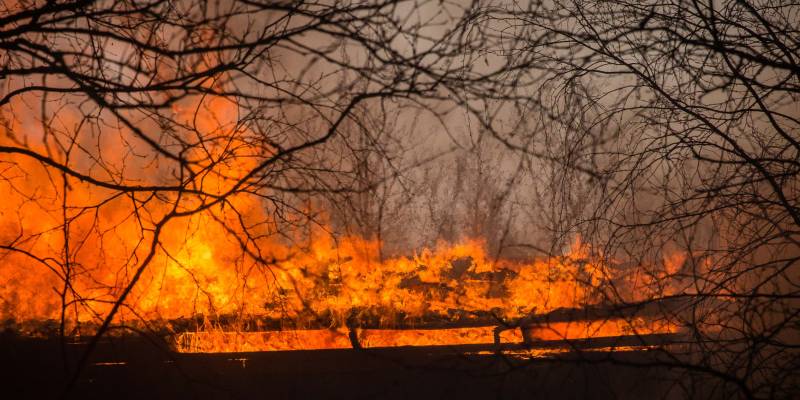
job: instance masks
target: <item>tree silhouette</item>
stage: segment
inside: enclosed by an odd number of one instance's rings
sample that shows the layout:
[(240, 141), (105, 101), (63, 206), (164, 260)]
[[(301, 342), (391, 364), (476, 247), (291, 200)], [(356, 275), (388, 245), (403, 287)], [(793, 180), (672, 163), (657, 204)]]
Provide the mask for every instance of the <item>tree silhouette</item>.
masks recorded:
[[(797, 389), (797, 366), (798, 234), (798, 172), (800, 125), (798, 118), (798, 52), (796, 6), (767, 1), (693, 2), (558, 1), (517, 3), (509, 7), (486, 5), (476, 16), (505, 59), (506, 80), (517, 85), (506, 95), (523, 114), (546, 115), (549, 127), (537, 132), (524, 119), (512, 129), (503, 131), (485, 119), (486, 130), (511, 147), (533, 153), (556, 129), (562, 142), (555, 147), (579, 168), (565, 169), (559, 177), (565, 197), (579, 201), (579, 212), (567, 220), (563, 232), (578, 232), (610, 259), (640, 260), (663, 269), (636, 268), (642, 288), (635, 290), (616, 284), (605, 289), (611, 302), (632, 301), (631, 294), (647, 292), (647, 298), (684, 297), (692, 300), (673, 315), (691, 328), (694, 342), (685, 353), (673, 352), (665, 363), (684, 368), (688, 376), (697, 373), (727, 381), (708, 393), (688, 384), (687, 393), (697, 395), (734, 392), (745, 397), (790, 397)], [(680, 251), (687, 257), (666, 267), (665, 255)], [(518, 144), (532, 134), (543, 138), (530, 147)]]
[[(690, 338), (680, 346), (665, 346), (652, 364), (676, 367), (681, 393), (694, 396), (791, 397), (798, 392), (800, 218), (799, 7), (773, 0), (629, 2), (616, 0), (442, 3), (401, 1), (327, 2), (232, 0), (208, 2), (152, 0), (17, 1), (0, 8), (0, 192), (8, 194), (0, 212), (0, 274), (13, 283), (0, 290), (0, 315), (24, 316), (42, 312), (56, 319), (62, 346), (92, 320), (89, 349), (75, 366), (64, 362), (75, 383), (102, 336), (136, 316), (146, 324), (171, 315), (145, 293), (156, 293), (164, 263), (173, 263), (191, 277), (197, 313), (212, 314), (222, 305), (245, 303), (253, 278), (267, 282), (317, 229), (330, 229), (397, 242), (408, 233), (410, 216), (429, 218), (436, 231), (432, 239), (485, 234), (495, 257), (519, 248), (556, 256), (577, 236), (612, 268), (608, 279), (590, 283), (608, 305), (664, 304), (659, 317), (687, 328)], [(212, 236), (241, 284), (227, 291), (214, 289), (215, 272), (202, 271), (211, 251), (191, 242), (200, 235)], [(414, 141), (432, 131), (442, 147), (418, 157), (407, 156), (423, 147)], [(270, 287), (274, 294), (267, 307), (284, 308), (287, 288)], [(19, 287), (47, 287), (55, 292), (22, 297)], [(416, 166), (442, 161), (426, 171)]]

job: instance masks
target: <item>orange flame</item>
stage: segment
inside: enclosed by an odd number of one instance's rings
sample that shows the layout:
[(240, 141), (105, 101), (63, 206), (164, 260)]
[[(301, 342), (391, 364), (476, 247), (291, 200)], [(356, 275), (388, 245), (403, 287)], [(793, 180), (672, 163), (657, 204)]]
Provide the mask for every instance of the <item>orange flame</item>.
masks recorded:
[[(440, 244), (407, 257), (379, 258), (379, 241), (355, 237), (332, 237), (323, 226), (313, 231), (308, 245), (279, 241), (264, 233), (270, 229), (270, 219), (256, 196), (237, 194), (196, 214), (168, 222), (157, 244), (156, 255), (117, 316), (117, 322), (143, 321), (175, 328), (169, 323), (182, 318), (236, 316), (239, 333), (209, 329), (178, 335), (178, 348), (187, 351), (216, 351), (348, 347), (352, 344), (344, 327), (371, 318), (383, 330), (356, 329), (364, 347), (493, 342), (494, 328), (463, 328), (448, 330), (392, 330), (400, 323), (413, 323), (428, 315), (454, 319), (453, 314), (491, 313), (499, 320), (511, 320), (564, 307), (580, 307), (602, 301), (599, 288), (613, 275), (606, 265), (589, 257), (589, 247), (577, 241), (568, 255), (524, 262), (489, 258), (480, 238)], [(256, 160), (276, 151), (268, 146), (255, 149), (240, 135), (217, 135), (239, 130), (236, 103), (214, 99), (174, 106), (175, 119), (193, 127), (186, 137), (226, 137), (224, 141), (209, 140), (185, 156), (202, 166), (189, 187), (209, 194), (159, 197), (120, 194), (60, 174), (25, 155), (4, 155), (0, 193), (7, 193), (0, 218), (0, 296), (0, 320), (25, 322), (65, 319), (71, 330), (106, 315), (146, 253), (154, 222), (177, 202), (181, 210), (194, 209), (212, 196), (227, 193), (255, 166)], [(152, 158), (127, 156), (142, 145), (125, 140), (131, 134), (120, 128), (102, 135), (102, 154), (122, 154), (119, 159), (103, 160), (102, 178), (126, 183), (153, 182), (153, 177), (173, 173)], [(558, 327), (554, 331), (561, 337), (609, 335), (626, 331), (625, 322), (615, 322), (600, 326)], [(0, 136), (0, 144), (19, 143), (15, 132), (35, 131), (36, 122), (23, 116), (9, 119)], [(262, 318), (296, 323), (291, 331), (248, 333), (243, 325)], [(85, 153), (60, 161), (81, 171), (100, 165)], [(261, 223), (244, 245), (241, 221)], [(48, 152), (44, 137), (32, 137), (29, 147), (43, 154)], [(302, 330), (309, 321), (326, 321), (332, 329)], [(521, 342), (521, 334), (512, 330), (500, 335), (504, 342)], [(78, 119), (66, 111), (60, 117), (63, 127)], [(639, 326), (652, 332), (672, 328)], [(79, 140), (89, 140), (88, 133), (79, 132)], [(670, 260), (670, 270), (683, 261)], [(262, 260), (255, 260), (253, 252), (264, 255)]]

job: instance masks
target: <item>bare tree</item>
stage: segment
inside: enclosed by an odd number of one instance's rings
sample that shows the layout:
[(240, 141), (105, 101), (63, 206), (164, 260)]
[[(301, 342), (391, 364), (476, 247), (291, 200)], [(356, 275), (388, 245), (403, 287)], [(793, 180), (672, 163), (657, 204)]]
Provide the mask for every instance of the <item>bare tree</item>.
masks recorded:
[[(554, 151), (568, 150), (559, 161), (572, 165), (560, 174), (561, 192), (569, 198), (583, 181), (591, 184), (578, 214), (566, 220), (565, 229), (580, 233), (611, 259), (623, 258), (661, 267), (636, 269), (649, 277), (645, 287), (633, 291), (607, 287), (609, 301), (629, 302), (633, 293), (645, 291), (650, 299), (685, 296), (692, 300), (678, 315), (691, 330), (695, 341), (686, 354), (671, 354), (667, 364), (682, 367), (688, 375), (700, 373), (723, 382), (709, 393), (690, 385), (684, 388), (691, 394), (736, 393), (743, 397), (791, 397), (798, 389), (798, 258), (799, 194), (800, 127), (798, 101), (800, 47), (797, 5), (768, 1), (711, 1), (629, 2), (613, 0), (487, 4), (476, 15), (488, 37), (496, 43), (505, 79), (517, 84), (505, 97), (513, 102), (494, 107), (494, 115), (509, 116), (515, 107), (536, 115), (551, 116), (550, 128), (561, 125), (561, 143), (550, 143)], [(542, 140), (531, 146), (520, 145), (520, 139), (536, 135), (547, 141), (541, 132), (531, 132), (522, 121), (512, 129), (501, 129), (489, 119), (481, 118), (491, 134), (510, 147), (529, 153), (540, 151)], [(687, 261), (669, 267), (665, 255), (682, 251)], [(468, 95), (462, 101), (471, 105), (479, 100)], [(483, 108), (475, 107), (475, 114), (487, 115)]]
[[(372, 122), (385, 120), (385, 101), (408, 101), (437, 95), (437, 77), (462, 69), (457, 50), (436, 39), (454, 34), (441, 21), (460, 18), (460, 6), (426, 9), (416, 4), (390, 1), (327, 3), (236, 1), (207, 2), (110, 0), (106, 1), (25, 1), (4, 5), (0, 13), (0, 68), (3, 135), (0, 143), (2, 192), (11, 194), (3, 210), (2, 250), (5, 263), (49, 270), (47, 281), (58, 281), (58, 305), (42, 297), (44, 310), (58, 308), (60, 336), (66, 337), (87, 314), (98, 324), (85, 355), (72, 370), (74, 383), (100, 338), (118, 323), (120, 314), (136, 313), (137, 287), (158, 284), (147, 275), (161, 260), (172, 260), (198, 281), (197, 299), (209, 298), (206, 308), (214, 309), (213, 293), (203, 288), (203, 275), (178, 255), (195, 233), (186, 231), (189, 221), (214, 226), (240, 248), (230, 261), (243, 275), (255, 267), (267, 276), (282, 255), (270, 251), (272, 243), (293, 239), (316, 218), (309, 205), (319, 193), (369, 192), (372, 183), (393, 173), (370, 168), (371, 152), (390, 162)], [(10, 290), (3, 290), (3, 307), (24, 308), (27, 303)], [(12, 271), (22, 287), (39, 278)], [(335, 152), (343, 148), (351, 148), (358, 166)], [(22, 315), (26, 310), (12, 308), (8, 313)]]
[[(0, 270), (13, 284), (0, 288), (0, 315), (44, 314), (54, 318), (62, 339), (92, 325), (89, 349), (77, 365), (65, 365), (75, 382), (102, 336), (138, 316), (148, 324), (169, 314), (153, 289), (167, 281), (165, 263), (172, 263), (190, 277), (194, 312), (211, 314), (235, 304), (243, 315), (254, 278), (274, 295), (267, 308), (284, 310), (290, 288), (276, 284), (282, 263), (294, 255), (282, 245), (303, 243), (329, 217), (335, 229), (368, 237), (403, 236), (399, 221), (416, 212), (408, 204), (426, 204), (438, 237), (487, 236), (496, 255), (517, 247), (554, 255), (578, 234), (611, 266), (625, 259), (597, 289), (611, 305), (686, 298), (679, 309), (664, 310), (663, 317), (688, 327), (693, 338), (683, 347), (665, 347), (658, 363), (683, 370), (677, 382), (690, 395), (736, 394), (745, 397), (790, 397), (798, 392), (798, 298), (800, 151), (798, 6), (774, 1), (694, 2), (559, 1), (443, 3), (393, 1), (337, 2), (80, 0), (76, 1), (20, 1), (0, 8), (0, 130), (0, 192), (8, 194), (0, 213)], [(202, 234), (226, 249), (225, 262), (238, 278), (236, 286), (214, 289), (214, 273), (202, 270), (212, 249), (191, 244)], [(429, 122), (448, 145), (414, 158), (418, 130), (397, 127), (409, 114)], [(456, 167), (444, 171), (412, 169), (450, 152), (452, 143), (462, 147)], [(54, 294), (33, 293), (23, 298), (16, 287), (52, 288)], [(295, 307), (308, 312), (308, 300), (297, 295)]]

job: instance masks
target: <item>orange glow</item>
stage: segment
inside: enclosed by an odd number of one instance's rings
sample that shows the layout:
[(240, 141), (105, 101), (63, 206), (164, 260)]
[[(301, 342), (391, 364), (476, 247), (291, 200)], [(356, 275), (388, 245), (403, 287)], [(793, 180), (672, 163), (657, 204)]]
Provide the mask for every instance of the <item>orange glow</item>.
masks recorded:
[(259, 351), (338, 349), (352, 348), (346, 332), (334, 330), (296, 330), (291, 331), (237, 332), (208, 331), (200, 332), (186, 332), (177, 336), (174, 345), (176, 351), (184, 353), (254, 352)]
[(528, 333), (530, 340), (570, 340), (586, 338), (594, 338), (663, 333), (676, 333), (681, 330), (677, 325), (664, 321), (649, 321), (638, 317), (631, 319), (622, 319), (618, 318), (592, 321), (552, 322), (539, 325), (529, 328)]
[[(353, 347), (346, 329), (326, 329), (324, 330), (305, 330), (238, 332), (215, 330), (182, 333), (175, 338), (174, 345), (176, 351), (184, 353), (212, 353), (336, 349), (348, 349)], [(491, 326), (483, 327), (436, 329), (355, 329), (356, 335), (360, 347), (369, 348), (412, 346), (429, 346), (507, 344), (521, 344), (525, 342), (521, 329), (517, 328), (499, 331), (499, 343), (495, 343), (495, 328)], [(676, 333), (681, 330), (675, 325), (664, 322), (653, 322), (638, 318), (631, 321), (623, 319), (548, 323), (526, 328), (529, 341), (548, 341), (650, 334)]]
[[(562, 348), (540, 349), (530, 348), (514, 349), (506, 349), (502, 350), (502, 355), (510, 359), (527, 360), (534, 358), (548, 358), (571, 352), (569, 348), (561, 347)], [(602, 347), (587, 349), (582, 349), (581, 352), (597, 352), (620, 353), (635, 351), (645, 351), (659, 348), (659, 346), (648, 346), (616, 346)], [(466, 355), (493, 355), (497, 352), (486, 350), (474, 352), (467, 352)]]
[[(152, 260), (115, 318), (115, 322), (133, 325), (144, 322), (151, 328), (176, 334), (176, 349), (190, 352), (344, 348), (352, 346), (345, 327), (355, 325), (363, 347), (494, 343), (494, 327), (416, 330), (404, 329), (431, 317), (445, 328), (449, 322), (478, 315), (495, 317), (494, 324), (547, 313), (559, 308), (578, 308), (602, 302), (602, 286), (615, 277), (605, 263), (590, 256), (591, 247), (577, 240), (566, 255), (525, 261), (495, 260), (487, 254), (481, 238), (465, 239), (457, 243), (442, 242), (409, 256), (381, 259), (379, 240), (334, 235), (324, 221), (297, 239), (276, 235), (275, 222), (259, 196), (231, 190), (262, 160), (276, 151), (268, 145), (253, 146), (247, 140), (247, 130), (237, 124), (237, 105), (226, 99), (211, 97), (174, 105), (175, 118), (193, 128), (182, 133), (186, 140), (206, 139), (185, 156), (197, 164), (197, 173), (187, 187), (205, 194), (135, 194), (128, 197), (60, 174), (20, 154), (4, 156), (0, 193), (7, 193), (0, 221), (0, 243), (23, 251), (0, 250), (0, 320), (16, 322), (18, 329), (29, 334), (31, 324), (64, 319), (68, 335), (89, 332), (106, 316), (147, 254), (157, 219), (173, 209), (195, 212), (164, 224)], [(146, 155), (146, 145), (127, 140), (131, 134), (120, 126), (105, 132), (100, 144), (105, 168), (92, 173), (100, 179), (129, 184), (167, 184), (173, 172), (152, 157), (127, 157), (132, 147)], [(632, 322), (612, 322), (562, 326), (555, 324), (534, 334), (538, 337), (593, 337), (628, 332)], [(13, 132), (36, 132), (36, 121), (22, 113), (0, 128), (0, 144), (17, 143)], [(295, 323), (291, 330), (250, 332), (264, 320)], [(95, 161), (85, 154), (65, 163), (79, 170), (93, 169)], [(520, 329), (510, 329), (500, 334), (503, 343), (522, 343)], [(74, 126), (79, 117), (65, 109), (59, 114), (60, 127)], [(665, 261), (669, 272), (678, 270), (686, 258), (680, 255)], [(44, 155), (47, 151), (40, 138), (32, 138), (30, 148)], [(673, 329), (636, 322), (641, 330), (657, 332)], [(200, 318), (205, 323), (179, 327), (175, 320)], [(224, 203), (209, 204), (213, 198), (231, 192)], [(234, 322), (209, 328), (220, 319)], [(361, 329), (368, 320), (373, 329)], [(79, 139), (91, 133), (77, 132)], [(69, 240), (69, 255), (64, 251)]]
[[(241, 332), (209, 331), (183, 333), (177, 336), (174, 343), (176, 351), (184, 353), (212, 353), (301, 350), (336, 349), (350, 349), (352, 346), (346, 330), (308, 330)], [(465, 328), (418, 330), (413, 329), (395, 330), (384, 330), (362, 329), (357, 330), (358, 341), (363, 348), (397, 347), (406, 346), (440, 346), (470, 344), (485, 344), (493, 342), (493, 327), (478, 327), (476, 328)], [(522, 337), (518, 330), (503, 331), (500, 336), (501, 343), (522, 343)]]

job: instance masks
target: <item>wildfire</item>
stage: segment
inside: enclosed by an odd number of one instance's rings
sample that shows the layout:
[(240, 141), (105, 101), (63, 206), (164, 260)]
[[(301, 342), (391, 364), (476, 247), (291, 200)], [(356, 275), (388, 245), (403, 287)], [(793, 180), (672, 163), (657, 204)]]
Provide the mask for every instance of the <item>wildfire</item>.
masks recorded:
[[(343, 323), (354, 312), (363, 317), (383, 318), (388, 326), (394, 319), (420, 317), (427, 313), (446, 315), (455, 310), (470, 312), (497, 310), (500, 316), (510, 318), (522, 316), (534, 311), (545, 312), (561, 307), (572, 307), (590, 302), (594, 285), (603, 278), (601, 269), (571, 256), (563, 259), (537, 261), (527, 264), (488, 260), (479, 242), (471, 241), (456, 245), (444, 245), (434, 250), (425, 250), (413, 257), (402, 257), (379, 261), (375, 253), (378, 242), (341, 237), (336, 243), (324, 237), (314, 242), (308, 253), (298, 253), (293, 249), (280, 249), (285, 253), (295, 253), (289, 260), (277, 262), (270, 271), (246, 269), (224, 249), (228, 243), (215, 240), (220, 234), (204, 217), (180, 227), (190, 236), (174, 251), (164, 251), (160, 261), (150, 270), (128, 305), (139, 315), (152, 319), (174, 319), (198, 314), (211, 315), (235, 314), (281, 318), (326, 316)], [(48, 271), (33, 274), (21, 267), (29, 265), (17, 255), (7, 254), (2, 269), (7, 283), (3, 289), (3, 319), (55, 319), (59, 309), (56, 298), (49, 301), (41, 294), (58, 285), (60, 277)], [(114, 291), (123, 281), (112, 268), (100, 268), (84, 276), (76, 276), (72, 284), (87, 298), (112, 299)], [(91, 320), (95, 313), (79, 308), (74, 315), (77, 322)], [(92, 311), (102, 313), (104, 306), (99, 302), (92, 305)], [(93, 288), (89, 280), (107, 283)], [(196, 230), (193, 224), (206, 226), (205, 230)], [(379, 316), (373, 313), (394, 313)]]
[[(4, 156), (0, 192), (9, 194), (0, 216), (0, 318), (8, 326), (29, 334), (38, 330), (43, 321), (60, 321), (69, 336), (91, 331), (107, 314), (148, 253), (156, 220), (171, 209), (190, 212), (165, 224), (153, 248), (154, 256), (116, 316), (115, 322), (128, 325), (144, 324), (149, 328), (174, 333), (178, 351), (240, 351), (333, 348), (352, 347), (354, 334), (361, 347), (523, 342), (522, 333), (514, 325), (527, 316), (544, 314), (560, 308), (578, 308), (604, 301), (602, 286), (616, 277), (614, 271), (598, 259), (590, 257), (590, 247), (576, 240), (568, 254), (524, 262), (490, 258), (481, 239), (469, 239), (456, 243), (443, 242), (409, 256), (381, 259), (379, 240), (330, 234), (331, 228), (320, 224), (304, 237), (291, 240), (277, 239), (275, 223), (259, 199), (244, 190), (215, 203), (215, 197), (231, 193), (260, 159), (277, 151), (270, 145), (252, 147), (247, 130), (236, 123), (236, 105), (226, 100), (212, 99), (192, 105), (175, 105), (175, 115), (190, 124), (195, 135), (211, 138), (222, 132), (239, 132), (225, 140), (210, 139), (188, 156), (201, 167), (188, 186), (197, 193), (157, 195), (135, 194), (123, 196), (108, 188), (99, 188), (67, 174), (54, 179), (52, 169), (28, 157), (17, 155)], [(540, 338), (594, 337), (635, 332), (671, 332), (676, 328), (626, 320), (549, 325), (527, 331)], [(107, 175), (129, 185), (171, 174), (150, 157), (123, 157), (102, 161)], [(35, 124), (24, 116), (11, 119), (0, 142), (19, 141), (13, 134)], [(117, 135), (103, 135), (102, 151), (116, 149), (125, 154), (125, 129), (117, 128)], [(98, 161), (84, 155), (65, 164), (80, 166), (98, 165)], [(458, 327), (463, 321), (481, 320), (484, 326)], [(683, 258), (672, 257), (669, 268), (676, 269)], [(512, 327), (498, 333), (496, 326)], [(67, 110), (60, 119), (70, 120)]]

